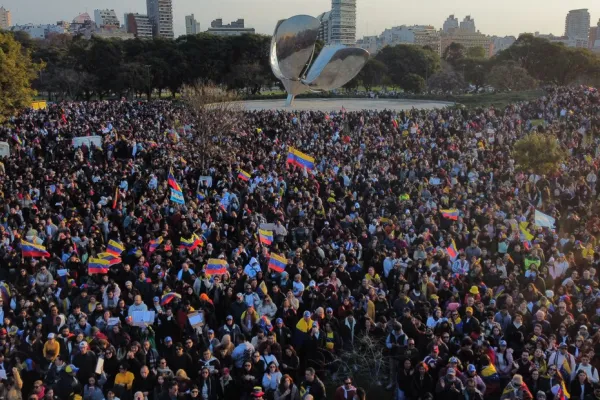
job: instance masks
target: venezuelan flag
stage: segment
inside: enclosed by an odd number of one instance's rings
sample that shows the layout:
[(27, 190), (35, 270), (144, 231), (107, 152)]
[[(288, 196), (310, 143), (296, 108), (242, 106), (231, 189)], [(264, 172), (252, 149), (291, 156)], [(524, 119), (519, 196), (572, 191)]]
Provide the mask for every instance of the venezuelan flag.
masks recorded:
[(118, 264), (122, 262), (122, 259), (119, 257), (114, 256), (114, 255), (107, 252), (105, 252), (97, 254), (97, 258), (98, 258), (109, 261), (110, 265), (114, 265)]
[(160, 245), (163, 241), (163, 238), (161, 237), (158, 238), (150, 241), (149, 246), (149, 253), (151, 253), (155, 251)]
[(455, 244), (454, 240), (452, 240), (450, 245), (446, 250), (452, 261), (456, 260), (456, 259), (458, 256), (458, 251)]
[(287, 260), (285, 257), (277, 255), (278, 254), (271, 254), (270, 260), (269, 261), (268, 268), (280, 273), (284, 272), (285, 269), (287, 265)]
[(203, 245), (203, 243), (202, 239), (195, 234), (193, 234), (191, 238), (187, 239), (181, 237), (181, 240), (180, 249), (186, 249), (191, 252), (199, 246)]
[(204, 201), (206, 197), (205, 194), (199, 191), (197, 191), (196, 196), (196, 197), (198, 200), (199, 201)]
[(88, 263), (88, 273), (89, 275), (96, 274), (107, 274), (109, 270), (110, 266), (110, 261), (105, 259), (95, 258), (90, 258), (89, 262)]
[(204, 246), (203, 239), (194, 233), (192, 237), (193, 242), (192, 245), (192, 250), (199, 246)]
[(260, 242), (266, 245), (271, 245), (273, 241), (273, 233), (274, 232), (265, 230), (259, 229), (259, 234)]
[(301, 168), (306, 168), (310, 170), (314, 170), (314, 163), (315, 159), (312, 157), (290, 146), (288, 150), (287, 163), (295, 165)]
[(107, 247), (106, 252), (107, 253), (111, 254), (119, 258), (121, 254), (125, 249), (122, 243), (112, 240), (110, 240)]
[(50, 257), (50, 252), (49, 254), (44, 246), (32, 243), (22, 240), (21, 243), (22, 257)]
[(168, 174), (168, 183), (170, 187), (177, 191), (182, 193), (183, 192), (180, 186), (175, 179), (173, 174), (172, 172), (172, 168), (171, 168)]
[(116, 209), (119, 197), (119, 190), (118, 185), (115, 190), (115, 194), (113, 198), (112, 209)]
[(185, 204), (185, 199), (184, 201), (183, 193), (172, 188), (171, 189), (171, 195), (170, 200), (176, 203), (181, 204)]
[(12, 135), (13, 140), (19, 144), (19, 145), (23, 145), (23, 143), (19, 136), (15, 134)]
[(245, 181), (249, 181), (251, 177), (251, 174), (245, 171), (240, 169), (239, 171), (238, 178), (239, 178)]
[(458, 219), (459, 213), (457, 209), (441, 209), (440, 211), (443, 217), (447, 219), (454, 220), (456, 221)]
[(181, 299), (181, 295), (177, 293), (174, 292), (170, 292), (162, 296), (161, 301), (161, 305), (163, 305), (163, 306), (168, 304), (176, 298)]
[(227, 271), (227, 264), (226, 260), (218, 259), (209, 259), (208, 262), (205, 272), (206, 275), (216, 275), (225, 274)]

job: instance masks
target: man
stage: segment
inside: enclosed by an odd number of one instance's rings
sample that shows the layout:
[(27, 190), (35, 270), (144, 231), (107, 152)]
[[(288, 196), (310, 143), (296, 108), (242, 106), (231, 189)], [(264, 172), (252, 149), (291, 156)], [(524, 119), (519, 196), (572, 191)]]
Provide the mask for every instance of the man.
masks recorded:
[(342, 400), (353, 399), (356, 394), (356, 388), (352, 384), (352, 380), (350, 377), (346, 377), (342, 386), (338, 387), (334, 395), (334, 400)]
[(225, 334), (230, 335), (231, 342), (234, 343), (236, 342), (238, 336), (242, 334), (241, 328), (234, 322), (234, 317), (231, 315), (227, 315), (225, 324), (220, 328), (218, 332), (219, 336), (219, 340), (223, 340), (222, 339)]
[(308, 367), (305, 372), (305, 379), (302, 383), (300, 387), (300, 393), (302, 397), (309, 395), (313, 396), (314, 400), (322, 400), (326, 399), (326, 391), (323, 383), (316, 375), (316, 371), (312, 367)]
[(393, 326), (393, 331), (387, 336), (386, 341), (386, 346), (389, 351), (390, 357), (390, 382), (387, 387), (388, 390), (392, 389), (395, 383), (396, 379), (396, 372), (398, 367), (400, 354), (402, 349), (407, 345), (408, 339), (407, 335), (402, 331), (402, 325), (397, 321)]
[(167, 391), (162, 394), (159, 399), (160, 400), (177, 400), (178, 398), (178, 391), (179, 389), (177, 381), (171, 381), (167, 386)]
[(277, 318), (276, 323), (274, 328), (274, 332), (276, 337), (276, 340), (280, 345), (283, 349), (286, 345), (291, 343), (292, 338), (292, 334), (290, 329), (284, 325), (284, 322), (282, 318)]
[(89, 378), (93, 376), (95, 377), (95, 371), (97, 360), (96, 356), (89, 348), (88, 343), (84, 341), (79, 344), (80, 353), (75, 356), (73, 360), (73, 364), (78, 368), (77, 379), (81, 382), (88, 382)]
[(586, 372), (588, 378), (592, 384), (599, 384), (599, 378), (598, 371), (595, 367), (590, 364), (590, 356), (586, 353), (581, 354), (581, 363), (577, 364), (573, 370), (572, 369), (571, 380), (574, 380), (580, 370), (582, 370)]
[[(561, 373), (563, 377), (566, 381), (570, 381), (570, 375), (567, 371), (574, 371), (576, 364), (574, 356), (568, 353), (567, 350), (568, 347), (566, 343), (561, 343), (559, 346), (559, 351), (554, 353), (549, 357), (548, 362), (548, 366), (556, 366)], [(568, 369), (564, 367), (568, 363)]]
[(182, 369), (185, 371), (192, 371), (194, 363), (190, 355), (184, 352), (183, 346), (179, 342), (175, 346), (175, 354), (168, 360), (168, 364), (171, 369), (176, 372)]
[(448, 368), (445, 376), (441, 377), (438, 382), (436, 388), (436, 392), (439, 398), (443, 398), (445, 400), (462, 400), (462, 396), (464, 391), (462, 381), (456, 377), (456, 372), (454, 368)]
[(232, 358), (235, 364), (235, 368), (242, 368), (244, 361), (250, 359), (250, 355), (256, 350), (254, 348), (249, 342), (248, 343), (244, 334), (240, 334), (237, 338), (237, 345), (232, 353)]
[(143, 366), (140, 371), (140, 376), (134, 380), (133, 388), (134, 392), (140, 392), (143, 394), (142, 398), (147, 397), (145, 398), (151, 399), (153, 398), (153, 394), (156, 383), (156, 378), (147, 366)]

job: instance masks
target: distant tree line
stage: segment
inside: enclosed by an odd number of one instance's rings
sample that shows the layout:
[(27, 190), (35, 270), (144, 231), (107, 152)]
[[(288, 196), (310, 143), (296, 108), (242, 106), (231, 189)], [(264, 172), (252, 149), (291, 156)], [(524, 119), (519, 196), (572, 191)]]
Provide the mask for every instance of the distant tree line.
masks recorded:
[[(208, 82), (249, 95), (258, 95), (264, 89), (280, 84), (272, 74), (269, 64), (270, 37), (265, 35), (249, 35), (222, 37), (205, 33), (180, 37), (174, 40), (161, 39), (143, 40), (138, 39), (126, 40), (93, 38), (88, 40), (75, 36), (56, 34), (42, 40), (32, 40), (25, 33), (14, 32), (14, 37), (30, 55), (34, 64), (43, 66), (32, 83), (34, 89), (55, 99), (77, 99), (104, 98), (111, 96), (147, 96), (168, 93), (174, 96), (186, 85), (201, 82)], [(469, 84), (476, 89), (489, 85), (500, 91), (529, 89), (541, 84), (564, 85), (574, 83), (598, 84), (600, 77), (600, 57), (586, 49), (571, 48), (529, 35), (522, 35), (513, 46), (488, 59), (483, 48), (466, 49), (458, 44), (450, 44), (441, 57), (431, 48), (404, 44), (385, 47), (370, 59), (358, 76), (346, 85), (345, 89), (354, 90), (361, 86), (368, 90), (383, 86), (418, 93), (428, 90), (442, 92), (463, 91)], [(317, 53), (323, 44), (317, 44)]]

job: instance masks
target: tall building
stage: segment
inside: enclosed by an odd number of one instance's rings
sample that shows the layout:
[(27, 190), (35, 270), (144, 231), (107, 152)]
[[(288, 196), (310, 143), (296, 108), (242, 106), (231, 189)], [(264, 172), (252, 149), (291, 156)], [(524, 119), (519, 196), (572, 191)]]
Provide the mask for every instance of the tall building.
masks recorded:
[(329, 44), (334, 44), (355, 45), (356, 41), (356, 0), (332, 0), (332, 6), (329, 23), (331, 34)]
[(187, 35), (191, 35), (200, 33), (200, 23), (195, 20), (194, 14), (190, 14), (192, 15), (185, 16), (185, 20), (186, 32)]
[(460, 29), (467, 32), (472, 33), (476, 33), (475, 21), (470, 17), (472, 16), (467, 15), (460, 24)]
[(493, 56), (501, 51), (502, 51), (507, 49), (515, 43), (516, 39), (514, 36), (508, 36), (502, 37), (492, 36), (491, 41), (492, 39), (493, 47)]
[(590, 14), (587, 9), (570, 10), (566, 17), (565, 28), (565, 36), (569, 38), (578, 39), (587, 38), (589, 37), (590, 21)]
[(316, 17), (321, 23), (317, 39), (322, 41), (326, 44), (330, 42), (331, 33), (330, 28), (330, 22), (331, 12), (325, 12)]
[(135, 13), (125, 13), (125, 28), (127, 32), (133, 34), (137, 38), (152, 38), (153, 34), (152, 25), (147, 15), (144, 15)]
[(460, 44), (467, 49), (477, 47), (481, 47), (485, 49), (486, 53), (486, 57), (491, 57), (494, 49), (494, 46), (492, 38), (478, 32), (472, 33), (459, 28), (454, 33), (441, 36), (441, 49), (442, 54), (451, 43), (456, 43)]
[(173, 21), (172, 0), (147, 0), (147, 13), (153, 28), (153, 35), (159, 37), (170, 38), (174, 38)]
[(119, 27), (120, 23), (114, 10), (104, 9), (101, 10), (97, 8), (94, 12), (94, 20), (97, 26), (101, 28), (104, 27)]
[(206, 31), (209, 33), (214, 35), (223, 36), (235, 36), (245, 34), (255, 34), (255, 28), (246, 28), (244, 19), (239, 19), (236, 21), (234, 21), (227, 25), (223, 25), (222, 18), (211, 21), (211, 27)]
[(2, 30), (6, 30), (12, 25), (11, 12), (3, 7), (0, 7), (0, 29)]
[(451, 33), (457, 29), (459, 28), (459, 23), (458, 18), (456, 18), (454, 14), (451, 14), (446, 20), (443, 25), (443, 32), (447, 33)]

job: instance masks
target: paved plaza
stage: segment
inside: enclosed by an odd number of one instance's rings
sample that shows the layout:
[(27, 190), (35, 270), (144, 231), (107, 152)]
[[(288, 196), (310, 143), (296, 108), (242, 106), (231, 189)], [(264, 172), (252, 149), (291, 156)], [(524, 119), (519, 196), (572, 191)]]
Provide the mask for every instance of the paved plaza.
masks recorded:
[(339, 98), (333, 99), (296, 99), (293, 105), (288, 108), (285, 105), (285, 99), (265, 100), (255, 100), (242, 102), (247, 110), (254, 111), (276, 109), (280, 109), (304, 111), (339, 111), (343, 107), (348, 111), (375, 110), (404, 110), (414, 108), (426, 109), (443, 108), (455, 104), (451, 102), (401, 99), (379, 99), (357, 98), (347, 99)]

